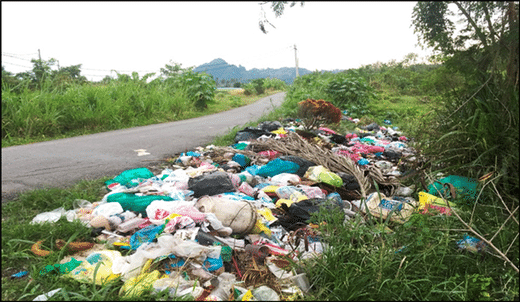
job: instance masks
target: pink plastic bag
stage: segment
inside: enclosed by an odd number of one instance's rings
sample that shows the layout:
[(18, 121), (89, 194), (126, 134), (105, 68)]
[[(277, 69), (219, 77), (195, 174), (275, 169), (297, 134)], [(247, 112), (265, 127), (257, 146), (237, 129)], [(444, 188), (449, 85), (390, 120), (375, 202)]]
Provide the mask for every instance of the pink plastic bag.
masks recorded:
[(238, 192), (239, 191), (249, 196), (253, 196), (255, 192), (255, 189), (248, 184), (247, 182), (243, 182), (238, 188)]
[(273, 159), (281, 155), (281, 153), (277, 151), (271, 150), (266, 150), (268, 151), (264, 151), (258, 152), (258, 155), (269, 158), (269, 159)]
[(336, 132), (328, 128), (324, 127), (319, 127), (319, 130), (321, 130), (329, 134), (336, 134)]
[(321, 188), (317, 187), (302, 185), (300, 185), (296, 187), (300, 189), (301, 189), (307, 197), (312, 198), (324, 198), (327, 196), (326, 195), (322, 190)]

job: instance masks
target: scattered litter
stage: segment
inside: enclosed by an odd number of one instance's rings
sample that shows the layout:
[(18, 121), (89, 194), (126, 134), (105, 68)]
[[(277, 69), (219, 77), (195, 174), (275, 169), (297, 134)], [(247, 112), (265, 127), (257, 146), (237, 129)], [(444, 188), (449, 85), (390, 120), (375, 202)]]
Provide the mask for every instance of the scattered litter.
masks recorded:
[(54, 296), (57, 292), (61, 291), (62, 288), (58, 288), (58, 289), (53, 290), (41, 295), (37, 296), (33, 301), (47, 301), (50, 297)]
[(149, 154), (151, 153), (146, 152), (146, 149), (137, 149), (139, 150), (134, 150), (134, 152), (137, 152), (137, 156), (151, 155)]
[[(416, 192), (415, 186), (401, 186), (398, 178), (409, 171), (406, 163), (416, 163), (420, 158), (408, 144), (409, 140), (396, 128), (384, 127), (377, 124), (361, 125), (352, 133), (342, 134), (325, 127), (305, 132), (298, 121), (290, 120), (285, 125), (278, 121), (266, 122), (238, 131), (232, 145), (224, 147), (208, 146), (179, 154), (171, 166), (156, 174), (144, 167), (124, 171), (105, 183), (108, 192), (100, 201), (74, 200), (74, 210), (58, 209), (36, 215), (32, 223), (55, 222), (65, 215), (69, 221), (79, 219), (91, 228), (98, 245), (87, 241), (71, 242), (56, 240), (56, 246), (76, 253), (58, 264), (42, 267), (41, 274), (58, 272), (61, 277), (98, 285), (119, 278), (124, 282), (119, 293), (122, 298), (135, 298), (146, 292), (167, 292), (171, 298), (189, 295), (198, 300), (289, 300), (304, 296), (313, 290), (308, 275), (291, 267), (301, 259), (318, 257), (328, 248), (322, 239), (317, 224), (311, 224), (311, 216), (322, 208), (341, 213), (346, 220), (356, 217), (383, 219), (403, 223), (415, 212), (432, 215), (443, 214), (450, 215), (450, 207), (457, 206), (453, 200), (446, 203), (435, 191), (445, 195), (455, 188), (457, 193), (472, 197), (475, 187), (473, 182), (458, 176), (443, 177), (426, 192)], [(481, 252), (486, 245), (468, 235), (457, 243), (461, 249)], [(30, 250), (35, 254), (43, 257), (52, 253), (40, 247), (44, 241), (37, 241)], [(375, 182), (392, 190), (379, 192), (371, 185)], [(29, 273), (23, 270), (11, 278), (20, 278)], [(145, 149), (137, 149), (138, 156), (149, 155)], [(345, 118), (359, 125), (359, 119)], [(384, 125), (391, 125), (391, 120), (383, 120)]]
[(466, 250), (474, 253), (478, 253), (476, 252), (482, 253), (487, 251), (487, 247), (486, 243), (479, 239), (465, 234), (462, 240), (457, 241), (458, 248), (462, 250)]
[(22, 278), (28, 275), (30, 273), (27, 271), (21, 271), (17, 273), (11, 275), (11, 278), (13, 279), (17, 278), (16, 279)]

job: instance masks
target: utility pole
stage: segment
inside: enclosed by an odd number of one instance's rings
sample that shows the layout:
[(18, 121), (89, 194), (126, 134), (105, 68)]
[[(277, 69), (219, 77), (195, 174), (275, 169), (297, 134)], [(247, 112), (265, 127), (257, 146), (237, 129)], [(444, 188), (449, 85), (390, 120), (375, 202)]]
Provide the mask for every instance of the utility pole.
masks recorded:
[(296, 77), (300, 76), (299, 75), (298, 69), (298, 65), (297, 50), (296, 45), (294, 45), (295, 55), (295, 63)]
[(39, 59), (41, 63), (41, 60), (40, 49), (38, 49)]

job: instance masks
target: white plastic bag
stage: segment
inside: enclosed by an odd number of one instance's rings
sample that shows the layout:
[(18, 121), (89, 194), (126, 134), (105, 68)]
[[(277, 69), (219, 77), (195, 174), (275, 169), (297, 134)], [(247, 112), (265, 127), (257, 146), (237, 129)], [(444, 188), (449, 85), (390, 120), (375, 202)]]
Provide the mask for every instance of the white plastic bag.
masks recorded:
[(38, 296), (34, 299), (31, 301), (46, 301), (51, 297), (62, 289), (63, 288), (60, 288), (50, 291), (49, 292)]
[(295, 174), (287, 173), (282, 173), (277, 175), (276, 175), (271, 178), (271, 182), (276, 183), (283, 186), (292, 185), (289, 183), (299, 183), (301, 180), (299, 176)]
[(67, 215), (67, 211), (62, 207), (61, 207), (49, 212), (44, 212), (36, 215), (31, 222), (31, 224), (42, 223), (47, 222), (51, 222), (53, 223), (58, 221), (61, 217)]
[(108, 203), (103, 203), (94, 208), (92, 212), (92, 217), (101, 216), (99, 215), (106, 217), (104, 218), (108, 218), (112, 215), (123, 213), (124, 211), (120, 203), (116, 202), (106, 202)]

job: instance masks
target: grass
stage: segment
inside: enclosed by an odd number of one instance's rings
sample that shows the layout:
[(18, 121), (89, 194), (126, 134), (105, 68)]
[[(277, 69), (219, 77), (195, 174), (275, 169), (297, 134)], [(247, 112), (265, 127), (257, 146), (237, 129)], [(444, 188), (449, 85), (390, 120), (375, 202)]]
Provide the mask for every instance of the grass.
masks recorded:
[[(71, 280), (60, 278), (57, 273), (51, 273), (44, 276), (39, 275), (40, 270), (46, 266), (56, 264), (65, 256), (70, 254), (57, 249), (54, 243), (56, 239), (62, 239), (68, 241), (92, 241), (90, 233), (91, 229), (77, 222), (71, 223), (62, 217), (58, 222), (39, 225), (30, 224), (33, 218), (40, 213), (52, 211), (61, 207), (67, 210), (73, 209), (74, 201), (80, 199), (87, 200), (91, 202), (99, 201), (107, 191), (103, 183), (110, 178), (106, 177), (94, 180), (82, 181), (67, 189), (49, 188), (30, 191), (19, 195), (16, 200), (2, 204), (2, 300), (32, 300), (37, 296), (57, 288), (63, 288), (52, 299), (65, 300), (120, 300), (119, 290), (123, 283), (119, 280), (102, 287), (91, 284), (87, 285)], [(185, 118), (191, 118), (207, 114), (211, 114), (250, 104), (268, 95), (279, 92), (274, 90), (268, 90), (264, 94), (245, 96), (239, 93), (216, 93), (217, 102), (208, 106), (204, 112), (193, 112)], [(35, 256), (30, 250), (32, 245), (38, 240), (44, 240), (42, 248), (53, 252), (49, 257), (43, 257)], [(213, 143), (217, 145), (229, 145), (233, 141), (235, 133), (240, 129), (236, 126), (230, 133), (215, 138)], [(31, 276), (21, 279), (11, 279), (11, 275), (24, 270), (28, 271)], [(259, 120), (269, 120), (281, 115), (279, 110), (275, 110)], [(162, 297), (146, 294), (139, 298), (156, 299)], [(41, 139), (33, 138), (33, 142), (42, 141)], [(72, 132), (63, 137), (74, 136)], [(255, 124), (251, 122), (246, 126)], [(164, 167), (169, 163), (165, 162)]]
[(213, 102), (209, 102), (204, 110), (197, 109), (193, 101), (188, 80), (182, 85), (174, 86), (164, 83), (155, 85), (138, 82), (115, 82), (103, 85), (74, 84), (67, 88), (53, 86), (49, 83), (39, 90), (31, 90), (27, 89), (20, 91), (4, 86), (2, 90), (2, 147), (26, 144), (133, 127), (187, 119), (216, 113), (253, 103), (256, 99), (281, 91), (270, 89), (260, 95), (245, 96), (240, 89), (229, 91), (217, 91), (214, 96)]
[[(321, 257), (303, 260), (293, 269), (307, 274), (314, 289), (302, 300), (518, 300), (519, 274), (491, 249), (488, 253), (473, 253), (459, 249), (456, 243), (465, 234), (473, 235), (456, 216), (429, 215), (415, 214), (403, 225), (369, 215), (366, 221), (360, 217), (345, 221), (341, 213), (321, 211), (312, 218), (316, 223), (326, 220), (326, 224), (320, 224), (321, 237), (326, 247)], [(72, 223), (65, 220), (36, 226), (29, 223), (39, 213), (62, 207), (67, 210), (73, 209), (74, 199), (84, 199), (92, 202), (100, 200), (105, 193), (104, 184), (108, 177), (95, 180), (83, 181), (67, 189), (47, 189), (31, 191), (20, 195), (16, 201), (2, 204), (2, 300), (32, 300), (37, 296), (57, 288), (63, 288), (51, 299), (56, 300), (121, 300), (119, 289), (123, 283), (119, 278), (104, 286), (82, 283), (62, 278), (55, 272), (40, 276), (39, 271), (47, 265), (58, 263), (67, 253), (57, 249), (54, 243), (55, 239), (90, 241), (90, 229), (78, 223)], [(488, 239), (493, 238), (492, 243), (507, 255), (510, 260), (518, 266), (519, 260), (518, 235), (518, 210), (511, 218), (495, 185), (496, 179), (490, 179), (482, 188), (476, 204), (469, 204), (458, 201), (459, 207), (458, 213), (463, 221), (469, 222), (471, 228)], [(392, 122), (401, 128), (401, 122), (408, 120), (413, 123), (408, 114), (418, 118), (430, 109), (431, 104), (423, 102), (420, 98), (403, 96), (393, 100), (384, 98), (371, 104), (371, 114), (363, 118), (379, 122), (389, 117), (384, 113), (389, 110), (395, 111), (397, 117)], [(239, 101), (231, 95), (217, 92), (218, 105), (209, 105), (208, 112), (214, 113), (254, 101), (259, 96), (248, 99), (241, 95)], [(282, 106), (257, 121), (252, 121), (244, 126), (253, 126), (262, 121), (283, 119), (287, 114)], [(43, 247), (54, 252), (46, 258), (35, 256), (30, 250), (32, 243), (44, 239)], [(234, 127), (229, 133), (215, 138), (214, 145), (228, 145), (232, 143), (235, 135), (242, 128)], [(169, 299), (164, 292), (157, 297), (145, 292), (138, 300), (152, 299), (159, 300)], [(21, 271), (28, 270), (31, 276), (20, 279), (10, 279), (11, 274)], [(345, 131), (352, 129), (354, 123), (342, 122), (338, 129)], [(417, 192), (413, 197), (418, 200)]]
[[(304, 266), (305, 270), (316, 290), (307, 300), (468, 300), (511, 300), (518, 299), (518, 274), (510, 267), (504, 265), (504, 261), (490, 253), (473, 253), (459, 249), (456, 243), (465, 233), (458, 230), (464, 227), (455, 216), (415, 214), (403, 225), (382, 221), (373, 217), (366, 222), (360, 217), (344, 222), (340, 214), (323, 211), (315, 217), (317, 222), (325, 218), (332, 222), (321, 227), (324, 240), (330, 246), (322, 256)], [(482, 200), (474, 212), (474, 225), (485, 234), (493, 234), (500, 225), (497, 220), (505, 219), (500, 202), (492, 190), (484, 190)], [(507, 226), (498, 243), (504, 250), (518, 233), (517, 224), (512, 223)], [(472, 214), (473, 207), (461, 205), (458, 212), (467, 220)], [(509, 255), (518, 260), (518, 250)], [(384, 226), (389, 227), (391, 232), (382, 231)]]

